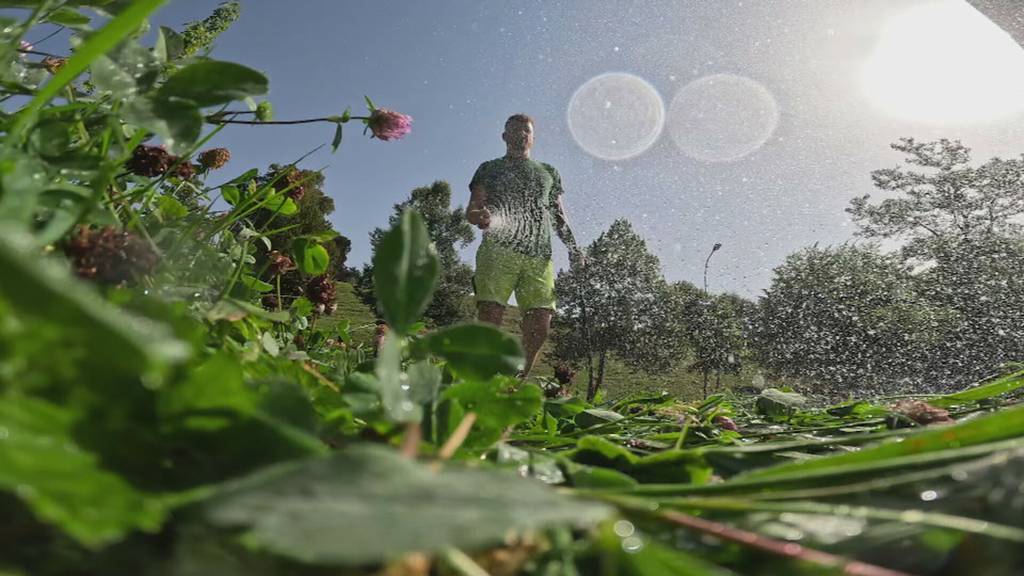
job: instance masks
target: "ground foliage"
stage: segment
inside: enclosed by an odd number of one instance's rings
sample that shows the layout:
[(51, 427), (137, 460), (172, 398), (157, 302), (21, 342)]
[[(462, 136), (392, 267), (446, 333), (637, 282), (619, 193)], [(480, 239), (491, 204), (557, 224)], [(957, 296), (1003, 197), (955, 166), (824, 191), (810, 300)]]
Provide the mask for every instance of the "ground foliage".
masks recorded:
[[(718, 394), (692, 404), (658, 394), (595, 405), (574, 397), (547, 397), (544, 387), (513, 378), (523, 356), (516, 340), (489, 326), (465, 324), (424, 331), (422, 320), (441, 276), (441, 262), (422, 216), (406, 209), (380, 238), (373, 260), (375, 295), (390, 329), (372, 354), (354, 342), (347, 322), (319, 323), (328, 307), (307, 297), (261, 306), (277, 290), (258, 256), (276, 250), (315, 281), (316, 295), (331, 294), (324, 234), (301, 235), (275, 246), (271, 226), (254, 216), (270, 209), (284, 227), (298, 209), (290, 190), (252, 168), (210, 185), (191, 159), (225, 124), (227, 106), (247, 102), (265, 120), (267, 79), (249, 67), (187, 54), (176, 31), (162, 29), (155, 47), (138, 43), (146, 18), (161, 2), (131, 2), (28, 3), (27, 21), (4, 21), (0, 79), (14, 106), (0, 117), (0, 513), (0, 571), (11, 574), (772, 574), (1019, 573), (1023, 568), (1024, 372), (1009, 374), (953, 394), (913, 398), (879, 398), (817, 408), (797, 393), (769, 388), (753, 399)], [(25, 32), (46, 21), (79, 29), (73, 55), (55, 72), (16, 47)], [(97, 31), (83, 5), (110, 16)], [(327, 119), (340, 131), (350, 114)], [(167, 148), (151, 148), (155, 134)]]

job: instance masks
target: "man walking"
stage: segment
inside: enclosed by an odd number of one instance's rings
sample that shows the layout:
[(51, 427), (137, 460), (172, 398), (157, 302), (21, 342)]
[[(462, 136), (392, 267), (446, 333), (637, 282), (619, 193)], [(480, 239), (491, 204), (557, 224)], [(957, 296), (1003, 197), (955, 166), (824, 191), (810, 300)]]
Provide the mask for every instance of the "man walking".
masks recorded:
[(567, 221), (561, 198), (563, 191), (558, 172), (551, 165), (530, 159), (530, 152), (534, 142), (534, 121), (524, 114), (516, 114), (507, 119), (502, 137), (508, 147), (505, 156), (481, 163), (470, 182), (471, 197), (466, 212), (467, 221), (483, 230), (483, 239), (477, 253), (474, 281), (479, 320), (501, 326), (506, 305), (513, 291), (523, 316), (522, 327), (523, 346), (526, 357), (522, 377), (526, 378), (532, 369), (539, 351), (548, 335), (555, 304), (554, 281), (550, 231), (552, 226), (568, 249), (572, 265), (583, 264), (583, 259)]

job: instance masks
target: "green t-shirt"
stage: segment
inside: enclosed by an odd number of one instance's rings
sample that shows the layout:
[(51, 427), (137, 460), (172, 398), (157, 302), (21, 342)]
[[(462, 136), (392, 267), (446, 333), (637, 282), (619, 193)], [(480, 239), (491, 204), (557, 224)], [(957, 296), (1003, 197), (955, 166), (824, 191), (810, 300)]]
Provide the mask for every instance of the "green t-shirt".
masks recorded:
[(484, 205), (491, 213), (491, 225), (484, 233), (484, 238), (493, 243), (529, 256), (547, 259), (551, 257), (551, 230), (557, 199), (563, 192), (559, 175), (556, 169), (548, 164), (529, 159), (515, 159), (503, 157), (481, 163), (474, 175), (469, 187), (481, 186), (486, 194)]

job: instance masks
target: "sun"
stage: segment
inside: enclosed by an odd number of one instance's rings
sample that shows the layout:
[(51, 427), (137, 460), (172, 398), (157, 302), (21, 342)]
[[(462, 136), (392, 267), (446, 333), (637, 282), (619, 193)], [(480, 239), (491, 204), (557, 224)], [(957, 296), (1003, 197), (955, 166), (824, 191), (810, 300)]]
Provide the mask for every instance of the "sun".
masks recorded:
[(897, 16), (887, 24), (875, 50), (864, 65), (862, 78), (865, 94), (873, 104), (890, 114), (905, 120), (941, 124), (968, 124), (994, 121), (1024, 111), (1024, 50), (1004, 31), (962, 0), (947, 0), (914, 7)]

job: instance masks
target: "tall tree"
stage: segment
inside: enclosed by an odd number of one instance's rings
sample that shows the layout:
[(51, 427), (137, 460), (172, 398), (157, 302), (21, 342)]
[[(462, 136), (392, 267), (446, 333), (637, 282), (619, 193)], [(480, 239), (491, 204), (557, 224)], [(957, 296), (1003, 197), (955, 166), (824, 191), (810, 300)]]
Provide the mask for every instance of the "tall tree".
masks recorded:
[(643, 239), (635, 233), (627, 220), (620, 219), (585, 249), (587, 260), (586, 266), (560, 272), (556, 281), (556, 293), (559, 308), (554, 339), (556, 357), (576, 365), (587, 362), (589, 366), (587, 399), (593, 399), (602, 385), (609, 355), (613, 354), (634, 368), (649, 372), (667, 369), (679, 353), (679, 341), (669, 328), (669, 308), (666, 303), (665, 284), (657, 257), (649, 252)]
[(993, 158), (978, 166), (972, 166), (970, 150), (958, 141), (918, 142), (907, 137), (892, 146), (907, 155), (906, 162), (921, 169), (899, 167), (875, 171), (872, 176), (877, 187), (894, 196), (873, 205), (867, 196), (854, 199), (848, 210), (860, 227), (859, 234), (868, 238), (883, 238), (901, 241), (904, 261), (925, 269), (914, 276), (916, 289), (934, 308), (948, 312), (946, 336), (932, 351), (931, 376), (952, 385), (962, 384), (987, 374), (1001, 363), (1024, 358), (1024, 327), (1020, 311), (1024, 309), (1024, 230), (1024, 157), (1009, 159)]
[(772, 283), (760, 301), (753, 332), (753, 345), (760, 363), (777, 374), (801, 379), (819, 387), (819, 391), (842, 393), (855, 387), (883, 389), (894, 381), (921, 378), (920, 359), (941, 336), (940, 331), (947, 325), (940, 310), (920, 301), (909, 269), (896, 256), (882, 254), (872, 247), (843, 245), (839, 247), (805, 249), (789, 256), (783, 264), (775, 269)]
[[(415, 188), (407, 200), (394, 205), (393, 212), (389, 219), (389, 228), (399, 222), (403, 210), (409, 207), (417, 209), (422, 216), (441, 262), (441, 274), (433, 299), (423, 315), (430, 326), (448, 325), (464, 319), (464, 303), (472, 292), (473, 269), (459, 259), (458, 248), (468, 245), (474, 238), (472, 226), (465, 220), (464, 209), (460, 206), (451, 209), (451, 188), (448, 182), (439, 179), (429, 186)], [(373, 292), (373, 265), (367, 264), (360, 273), (356, 283), (356, 290), (362, 300), (376, 309), (376, 302)], [(371, 244), (375, 251), (386, 230), (382, 228), (377, 228), (370, 233)]]
[(906, 163), (926, 170), (912, 170), (902, 166), (874, 171), (872, 177), (875, 186), (893, 196), (876, 204), (870, 203), (871, 195), (854, 198), (847, 210), (859, 226), (859, 235), (868, 238), (893, 238), (904, 242), (903, 253), (905, 257), (933, 261), (945, 256), (955, 256), (956, 248), (966, 242), (984, 241), (991, 237), (1020, 237), (1024, 227), (1024, 157), (1006, 160), (996, 157), (977, 167), (972, 166), (970, 150), (959, 141), (943, 139), (931, 142), (919, 142), (911, 138), (903, 138), (891, 147), (907, 155)]
[(676, 282), (668, 286), (667, 301), (671, 307), (670, 328), (678, 338), (687, 342), (693, 362), (688, 369), (702, 374), (705, 397), (708, 392), (709, 377), (714, 376), (717, 389), (722, 374), (738, 374), (742, 366), (742, 360), (746, 353), (747, 325), (755, 305), (751, 302), (733, 294), (711, 295), (688, 282)]

